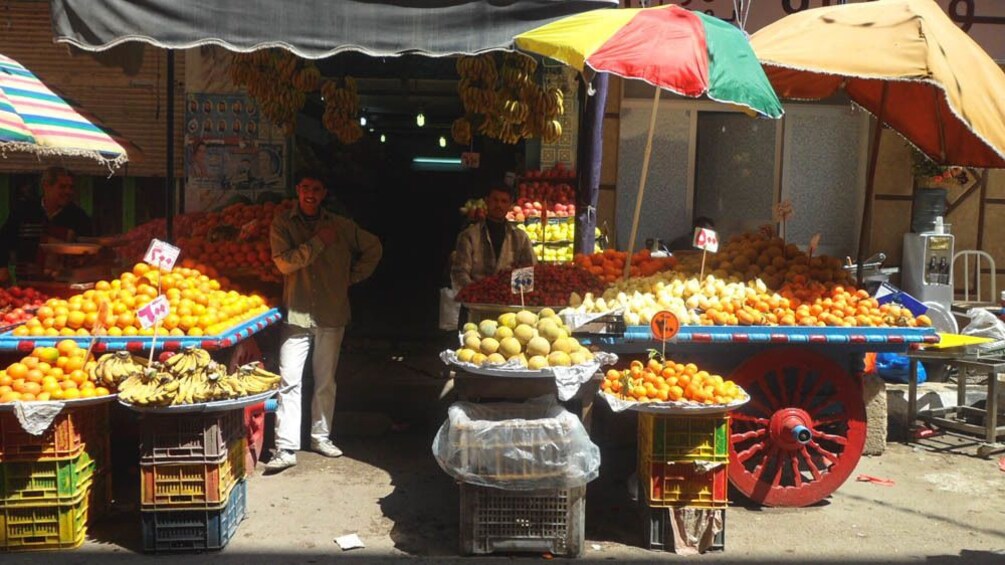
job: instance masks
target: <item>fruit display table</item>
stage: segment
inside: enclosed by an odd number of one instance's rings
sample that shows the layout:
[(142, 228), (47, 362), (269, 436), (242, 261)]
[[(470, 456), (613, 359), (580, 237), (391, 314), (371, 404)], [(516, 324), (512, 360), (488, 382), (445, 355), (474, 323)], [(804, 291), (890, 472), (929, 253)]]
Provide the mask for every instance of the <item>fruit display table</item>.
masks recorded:
[[(729, 453), (729, 479), (748, 498), (763, 505), (798, 507), (811, 505), (829, 496), (849, 477), (861, 456), (865, 440), (865, 407), (861, 378), (861, 355), (867, 352), (905, 352), (914, 344), (938, 342), (939, 337), (933, 328), (786, 327), (778, 326), (682, 326), (674, 341), (666, 343), (666, 351), (679, 361), (689, 360), (732, 379), (750, 395), (751, 401), (733, 411)], [(648, 327), (628, 326), (623, 335), (578, 336), (584, 345), (596, 345), (620, 355), (645, 354), (648, 350), (661, 348)]]
[[(158, 336), (154, 345), (159, 349), (171, 351), (193, 346), (209, 350), (216, 350), (232, 347), (270, 326), (279, 322), (282, 317), (278, 309), (273, 308), (243, 323), (233, 327), (221, 334), (212, 336)], [(19, 337), (8, 333), (0, 334), (0, 351), (16, 351), (29, 352), (38, 347), (53, 347), (59, 342), (66, 339), (72, 339), (82, 347), (88, 347), (93, 338), (96, 342), (93, 351), (99, 353), (110, 351), (149, 351), (154, 337), (142, 336), (98, 337), (80, 336), (67, 338), (63, 336), (46, 337), (28, 336)]]

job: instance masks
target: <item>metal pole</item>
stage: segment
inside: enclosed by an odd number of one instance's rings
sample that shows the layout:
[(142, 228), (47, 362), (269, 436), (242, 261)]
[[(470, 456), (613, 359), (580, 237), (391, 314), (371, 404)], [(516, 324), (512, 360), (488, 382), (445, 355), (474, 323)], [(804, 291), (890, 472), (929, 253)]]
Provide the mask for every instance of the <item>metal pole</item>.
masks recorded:
[(167, 78), (166, 101), (166, 142), (166, 167), (165, 190), (166, 220), (166, 238), (168, 242), (173, 242), (173, 224), (175, 208), (174, 136), (175, 84), (175, 51), (168, 49), (167, 54), (167, 67), (166, 72)]

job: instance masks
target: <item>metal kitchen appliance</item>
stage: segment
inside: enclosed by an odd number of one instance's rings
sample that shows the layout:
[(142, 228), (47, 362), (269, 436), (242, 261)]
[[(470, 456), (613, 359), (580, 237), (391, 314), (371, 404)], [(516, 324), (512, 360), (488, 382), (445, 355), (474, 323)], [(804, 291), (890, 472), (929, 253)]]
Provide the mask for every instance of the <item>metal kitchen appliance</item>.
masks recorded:
[(934, 230), (920, 234), (908, 233), (904, 235), (901, 272), (901, 289), (922, 302), (936, 302), (947, 309), (951, 308), (954, 296), (953, 285), (953, 259), (955, 244), (954, 236), (948, 232), (948, 228), (939, 216), (936, 221)]

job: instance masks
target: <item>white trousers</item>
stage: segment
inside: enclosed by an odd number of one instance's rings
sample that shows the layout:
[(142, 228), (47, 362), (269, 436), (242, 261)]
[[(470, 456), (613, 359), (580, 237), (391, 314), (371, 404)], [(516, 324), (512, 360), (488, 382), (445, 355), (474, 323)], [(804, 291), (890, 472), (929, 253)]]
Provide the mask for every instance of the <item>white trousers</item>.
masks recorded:
[(295, 451), (300, 450), (301, 438), (303, 372), (313, 341), (313, 353), (312, 368), (314, 387), (311, 405), (311, 441), (329, 440), (334, 412), (336, 393), (335, 375), (339, 359), (341, 344), (345, 331), (344, 327), (310, 329), (287, 325), (284, 329), (284, 338), (280, 351), (280, 370), (283, 388), (292, 385), (290, 390), (279, 395), (276, 419), (276, 449)]

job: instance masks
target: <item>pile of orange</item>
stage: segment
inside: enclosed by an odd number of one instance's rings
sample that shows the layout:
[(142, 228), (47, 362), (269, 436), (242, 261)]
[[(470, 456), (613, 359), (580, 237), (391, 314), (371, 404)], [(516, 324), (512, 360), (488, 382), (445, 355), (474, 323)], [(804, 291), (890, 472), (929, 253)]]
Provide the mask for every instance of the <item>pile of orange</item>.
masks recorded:
[[(590, 255), (578, 254), (574, 257), (574, 263), (590, 272), (608, 284), (615, 282), (623, 276), (625, 263), (628, 256), (627, 252), (608, 249), (602, 252)], [(672, 269), (676, 264), (676, 260), (672, 257), (652, 257), (648, 248), (633, 254), (631, 259), (630, 276), (635, 277), (649, 276), (661, 271)]]
[(73, 340), (62, 340), (54, 347), (37, 348), (28, 356), (0, 371), (0, 403), (24, 401), (70, 400), (110, 395), (108, 388), (97, 385), (90, 375), (91, 370), (95, 362), (93, 358), (87, 358), (87, 350), (79, 347)]
[(98, 282), (93, 289), (66, 299), (51, 299), (38, 309), (35, 317), (13, 331), (15, 336), (89, 336), (97, 328), (98, 335), (119, 336), (152, 336), (155, 332), (153, 327), (143, 328), (136, 312), (163, 292), (170, 303), (170, 312), (157, 330), (157, 336), (191, 336), (218, 335), (229, 329), (269, 310), (262, 297), (255, 295), (244, 295), (232, 290), (228, 291), (221, 289), (226, 280), (212, 277), (213, 271), (205, 267), (194, 268), (186, 266), (176, 267), (170, 272), (163, 272), (144, 263), (139, 263), (115, 280)]
[(708, 405), (727, 404), (746, 397), (744, 391), (732, 381), (724, 380), (721, 376), (710, 374), (691, 363), (686, 364), (676, 363), (671, 360), (650, 359), (647, 364), (637, 360), (632, 361), (628, 369), (622, 370), (611, 369), (607, 373), (601, 387), (604, 392), (625, 400), (644, 402), (690, 401)]
[(771, 325), (794, 326), (868, 327), (927, 327), (933, 325), (931, 320), (926, 314), (915, 317), (910, 310), (895, 304), (880, 304), (864, 290), (847, 289), (840, 285), (829, 285), (817, 282), (805, 283), (787, 283), (774, 295), (750, 293), (744, 299), (717, 303), (714, 307), (707, 308), (701, 315), (700, 322), (704, 325)]

